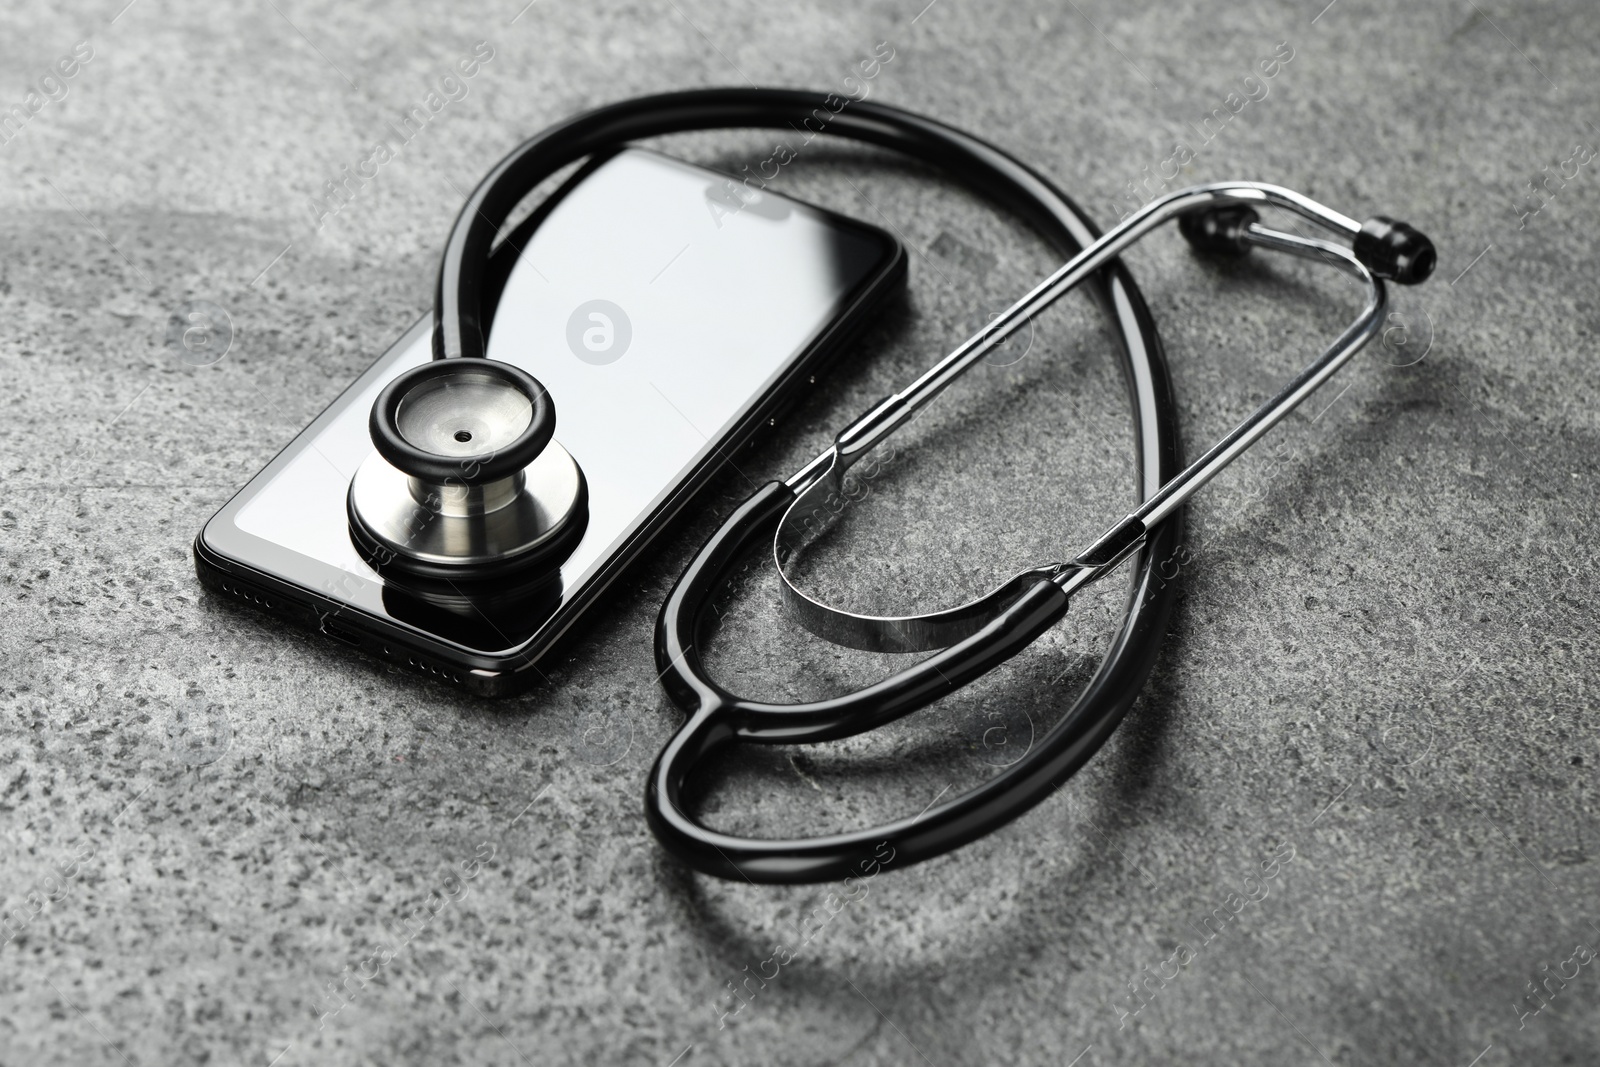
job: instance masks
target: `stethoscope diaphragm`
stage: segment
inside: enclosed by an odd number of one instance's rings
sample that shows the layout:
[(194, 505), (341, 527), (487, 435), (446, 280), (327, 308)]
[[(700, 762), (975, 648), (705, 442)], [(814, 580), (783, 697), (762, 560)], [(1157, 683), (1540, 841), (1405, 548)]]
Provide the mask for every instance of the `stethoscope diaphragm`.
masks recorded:
[(529, 374), (507, 363), (477, 357), (424, 363), (392, 379), (374, 403), (369, 426), (375, 450), (353, 477), (347, 500), (352, 539), (380, 573), (447, 582), (504, 581), (508, 575), (539, 567), (556, 569), (587, 525), (587, 491), (582, 471), (570, 454), (554, 440), (555, 407), (544, 387)]

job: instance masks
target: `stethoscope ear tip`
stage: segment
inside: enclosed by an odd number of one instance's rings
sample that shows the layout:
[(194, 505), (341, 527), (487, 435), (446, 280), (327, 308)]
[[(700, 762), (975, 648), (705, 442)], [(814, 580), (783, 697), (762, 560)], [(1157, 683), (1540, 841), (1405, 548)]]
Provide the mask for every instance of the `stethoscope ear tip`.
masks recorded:
[(1436, 251), (1430, 239), (1410, 225), (1384, 216), (1376, 216), (1364, 222), (1353, 243), (1353, 253), (1374, 275), (1400, 284), (1413, 285), (1425, 281), (1433, 272), (1437, 263)]
[(1229, 205), (1187, 212), (1179, 216), (1178, 227), (1181, 234), (1198, 253), (1219, 258), (1236, 259), (1247, 255), (1251, 249), (1248, 234), (1249, 227), (1259, 221), (1260, 216), (1253, 208), (1243, 205)]
[[(1363, 223), (1353, 239), (1352, 251), (1357, 259), (1376, 277), (1406, 285), (1420, 284), (1432, 274), (1437, 264), (1437, 254), (1430, 239), (1410, 225), (1384, 216), (1376, 216)], [(1179, 231), (1197, 252), (1216, 258), (1235, 259), (1248, 254), (1254, 243), (1250, 238), (1251, 227), (1260, 221), (1258, 213), (1248, 205), (1231, 204), (1188, 211), (1178, 217)]]

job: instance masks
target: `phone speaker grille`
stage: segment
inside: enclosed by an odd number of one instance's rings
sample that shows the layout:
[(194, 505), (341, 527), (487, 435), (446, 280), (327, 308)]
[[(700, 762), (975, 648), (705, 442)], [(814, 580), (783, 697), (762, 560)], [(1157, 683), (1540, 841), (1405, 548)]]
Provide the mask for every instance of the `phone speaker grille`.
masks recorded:
[(459, 685), (463, 685), (463, 678), (459, 673), (444, 667), (413, 656), (407, 656), (407, 662), (412, 668), (440, 679)]
[(218, 584), (223, 591), (239, 599), (269, 610), (274, 608), (272, 601), (264, 596), (258, 595), (246, 589), (227, 581), (219, 581)]
[[(459, 686), (465, 686), (464, 677), (458, 672), (443, 665), (430, 662), (412, 655), (406, 655), (406, 662), (412, 668), (422, 673)], [(275, 606), (272, 600), (232, 581), (218, 579), (215, 585), (224, 592), (236, 598), (267, 610), (273, 610)], [(389, 648), (384, 648), (384, 655), (390, 655)]]

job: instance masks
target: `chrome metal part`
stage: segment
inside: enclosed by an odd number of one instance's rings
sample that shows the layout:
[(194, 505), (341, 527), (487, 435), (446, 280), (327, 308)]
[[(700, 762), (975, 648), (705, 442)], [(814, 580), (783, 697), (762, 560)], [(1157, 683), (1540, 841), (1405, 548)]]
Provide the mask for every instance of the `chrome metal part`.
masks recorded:
[(415, 385), (401, 400), (394, 416), (399, 434), (416, 447), (439, 456), (462, 457), (497, 451), (513, 443), (530, 425), (533, 410), (531, 400), (511, 383), (485, 375), (468, 372)]
[(1110, 573), (1143, 545), (1146, 533), (1264, 435), (1351, 359), (1379, 331), (1387, 305), (1386, 288), (1345, 244), (1287, 233), (1252, 222), (1242, 234), (1248, 244), (1332, 264), (1364, 283), (1368, 296), (1358, 318), (1311, 364), (1194, 463), (1146, 498), (1143, 504), (1072, 561), (1024, 570), (986, 595), (956, 607), (912, 616), (869, 616), (832, 607), (802, 592), (784, 571), (784, 564), (803, 550), (819, 516), (832, 515), (831, 498), (843, 492), (843, 476), (857, 460), (908, 421), (946, 387), (1015, 331), (1155, 228), (1188, 212), (1238, 206), (1278, 208), (1297, 215), (1350, 242), (1361, 232), (1361, 224), (1292, 190), (1256, 183), (1225, 183), (1188, 188), (1155, 200), (1069, 260), (979, 332), (969, 338), (903, 390), (883, 400), (839, 433), (832, 445), (785, 482), (797, 495), (774, 534), (774, 555), (786, 608), (807, 629), (837, 644), (877, 651), (914, 652), (943, 648), (980, 630), (1045, 574), (1070, 594)]
[(351, 516), (376, 543), (400, 556), (430, 564), (470, 566), (510, 564), (556, 539), (574, 521), (582, 521), (585, 495), (582, 473), (569, 453), (553, 440), (527, 468), (510, 478), (475, 487), (432, 485), (406, 475), (374, 453), (362, 464), (352, 482), (349, 499)]

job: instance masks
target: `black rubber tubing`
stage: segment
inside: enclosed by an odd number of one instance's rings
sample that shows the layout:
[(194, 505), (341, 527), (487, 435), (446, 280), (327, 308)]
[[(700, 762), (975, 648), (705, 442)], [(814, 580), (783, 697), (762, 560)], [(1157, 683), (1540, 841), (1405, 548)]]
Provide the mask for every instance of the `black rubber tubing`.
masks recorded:
[[(920, 814), (870, 829), (788, 840), (737, 837), (706, 828), (682, 809), (684, 787), (695, 766), (730, 744), (819, 741), (858, 732), (848, 720), (881, 697), (889, 698), (860, 730), (896, 718), (945, 694), (926, 685), (927, 663), (955, 654), (976, 676), (1011, 656), (1060, 617), (1066, 606), (1058, 590), (1035, 589), (979, 635), (865, 691), (828, 701), (786, 706), (740, 701), (705, 678), (693, 640), (706, 606), (739, 552), (775, 521), (788, 490), (776, 483), (759, 490), (702, 549), (668, 597), (657, 625), (656, 658), (668, 696), (690, 716), (659, 755), (647, 781), (645, 807), (649, 826), (669, 853), (695, 870), (725, 878), (772, 883), (823, 882), (930, 859), (986, 835), (1045, 800), (1089, 760), (1116, 728), (1138, 695), (1160, 651), (1177, 588), (1157, 568), (1176, 555), (1182, 534), (1181, 511), (1157, 527), (1132, 561), (1127, 607), (1101, 665), (1072, 706), (1026, 755), (977, 787)], [(485, 355), (484, 301), (494, 236), (511, 211), (536, 185), (570, 163), (629, 141), (694, 130), (740, 128), (779, 129), (788, 144), (821, 133), (892, 149), (929, 165), (1029, 224), (1065, 259), (1096, 239), (1101, 231), (1064, 193), (1017, 158), (958, 129), (891, 106), (809, 91), (735, 88), (686, 91), (623, 101), (568, 118), (529, 139), (502, 160), (470, 195), (453, 228), (442, 260), (436, 297), (434, 344), (436, 358)], [(1130, 274), (1114, 260), (1085, 285), (1104, 315), (1129, 389), (1141, 501), (1181, 470), (1177, 422), (1164, 355), (1153, 320)]]

